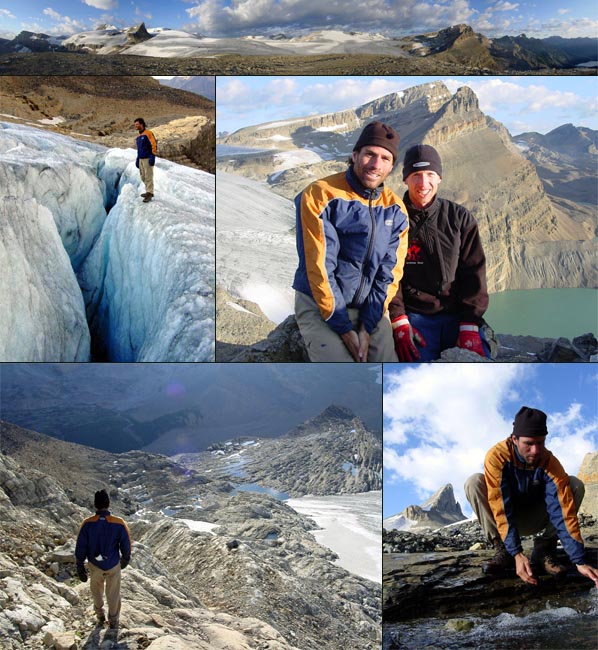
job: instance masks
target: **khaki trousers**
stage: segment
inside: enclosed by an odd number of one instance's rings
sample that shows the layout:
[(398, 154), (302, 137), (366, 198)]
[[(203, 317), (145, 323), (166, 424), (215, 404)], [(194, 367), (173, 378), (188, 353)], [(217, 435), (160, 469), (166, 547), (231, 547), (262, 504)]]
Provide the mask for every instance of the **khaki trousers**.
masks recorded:
[[(311, 362), (354, 362), (353, 358), (338, 334), (332, 330), (324, 320), (314, 300), (302, 292), (295, 291), (295, 315), (299, 329), (305, 343)], [(367, 362), (394, 362), (398, 361), (394, 346), (394, 341), (387, 311), (371, 334)], [(358, 309), (348, 308), (349, 317), (354, 326), (358, 326), (359, 318), (359, 313)]]
[(105, 571), (94, 565), (90, 562), (88, 565), (90, 576), (90, 587), (94, 604), (94, 609), (97, 616), (104, 616), (104, 588), (108, 607), (108, 619), (110, 624), (118, 624), (119, 617), (121, 606), (120, 589), (121, 581), (121, 570), (119, 562), (112, 568)]
[[(480, 524), (489, 542), (501, 539), (488, 500), (487, 487), (484, 474), (476, 473), (465, 482), (465, 493), (467, 498), (478, 518)], [(534, 535), (540, 533), (538, 537), (546, 541), (554, 540), (558, 537), (556, 530), (550, 521), (544, 500), (525, 507), (518, 507), (515, 513), (515, 524), (520, 536)], [(569, 480), (576, 508), (578, 511), (585, 493), (585, 487), (582, 481), (574, 476), (570, 476)]]
[(153, 194), (154, 192), (154, 182), (153, 178), (154, 172), (154, 167), (149, 165), (149, 158), (139, 158), (139, 168), (141, 179), (145, 185), (146, 192)]

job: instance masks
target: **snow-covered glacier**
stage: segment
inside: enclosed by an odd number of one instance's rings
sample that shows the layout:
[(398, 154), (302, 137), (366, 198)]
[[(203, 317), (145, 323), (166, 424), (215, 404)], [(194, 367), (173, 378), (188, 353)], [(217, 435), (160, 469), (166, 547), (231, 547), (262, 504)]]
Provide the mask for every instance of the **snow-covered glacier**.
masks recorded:
[(0, 123), (0, 342), (0, 361), (83, 361), (93, 359), (116, 361), (212, 361), (214, 356), (214, 176), (161, 159), (155, 164), (155, 200), (145, 205), (139, 196), (143, 189), (135, 163), (134, 149), (110, 149), (24, 125)]

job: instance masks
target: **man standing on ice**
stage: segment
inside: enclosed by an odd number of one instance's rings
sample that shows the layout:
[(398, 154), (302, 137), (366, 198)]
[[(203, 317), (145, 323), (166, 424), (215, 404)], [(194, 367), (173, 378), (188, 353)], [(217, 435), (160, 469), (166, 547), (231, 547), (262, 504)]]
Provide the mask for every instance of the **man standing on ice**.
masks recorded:
[[(488, 540), (495, 548), (495, 556), (482, 567), (487, 574), (498, 574), (514, 569), (519, 577), (528, 584), (538, 585), (534, 570), (539, 569), (555, 577), (567, 572), (556, 557), (557, 537), (579, 573), (593, 581), (598, 589), (598, 570), (587, 564), (577, 514), (585, 492), (584, 484), (574, 476), (568, 476), (560, 463), (550, 451), (545, 448), (545, 438), (547, 434), (546, 413), (524, 405), (515, 416), (512, 434), (489, 450), (485, 457), (484, 474), (474, 474), (465, 483), (465, 493)], [(536, 535), (530, 559), (523, 552), (521, 535)]]
[(335, 362), (339, 361), (376, 362), (397, 360), (388, 312), (388, 304), (395, 294), (402, 274), (407, 247), (408, 224), (406, 210), (400, 198), (383, 184), (398, 157), (399, 135), (392, 126), (376, 121), (365, 126), (354, 147), (347, 170), (314, 182), (296, 197), (298, 266), (293, 283), (295, 291), (295, 316), (311, 361)]
[(143, 202), (147, 202), (151, 201), (154, 195), (154, 189), (153, 170), (155, 163), (155, 158), (157, 151), (157, 143), (152, 131), (146, 128), (145, 122), (143, 118), (138, 118), (134, 121), (134, 125), (139, 134), (136, 139), (137, 153), (136, 166), (140, 172), (141, 178), (145, 186), (146, 191), (142, 194)]

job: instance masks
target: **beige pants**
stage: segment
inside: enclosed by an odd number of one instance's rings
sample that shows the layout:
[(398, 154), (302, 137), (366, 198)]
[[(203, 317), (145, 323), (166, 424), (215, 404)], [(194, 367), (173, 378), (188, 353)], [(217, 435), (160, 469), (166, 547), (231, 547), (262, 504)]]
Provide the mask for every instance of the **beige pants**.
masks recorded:
[(104, 616), (104, 588), (108, 607), (108, 619), (110, 623), (117, 626), (121, 607), (120, 589), (121, 579), (121, 571), (120, 564), (116, 564), (113, 568), (105, 571), (88, 562), (90, 577), (90, 587), (93, 599), (95, 613), (99, 616)]
[[(481, 526), (489, 542), (501, 539), (488, 501), (487, 488), (484, 474), (478, 473), (471, 476), (465, 483), (465, 493), (468, 500), (477, 516)], [(525, 508), (518, 508), (515, 514), (515, 524), (520, 536), (534, 535), (540, 533), (539, 538), (549, 541), (557, 538), (557, 533), (549, 518), (544, 501), (540, 501)], [(570, 476), (569, 480), (576, 508), (578, 511), (585, 493), (585, 487), (582, 481), (574, 476)]]
[[(311, 362), (354, 362), (353, 358), (338, 334), (332, 330), (322, 318), (321, 314), (314, 300), (302, 292), (295, 291), (295, 316)], [(390, 320), (387, 311), (371, 334), (367, 362), (394, 362), (398, 361), (395, 350)], [(348, 313), (352, 323), (357, 326), (359, 319), (359, 310), (349, 308)]]
[(139, 168), (141, 179), (145, 185), (146, 192), (153, 194), (154, 192), (154, 182), (153, 178), (154, 172), (154, 167), (149, 165), (149, 158), (139, 158)]

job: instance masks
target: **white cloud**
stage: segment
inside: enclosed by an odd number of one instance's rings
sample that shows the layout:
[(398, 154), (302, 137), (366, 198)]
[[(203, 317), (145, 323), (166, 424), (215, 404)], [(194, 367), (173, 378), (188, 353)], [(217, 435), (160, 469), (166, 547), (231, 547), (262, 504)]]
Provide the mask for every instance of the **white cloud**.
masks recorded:
[(499, 12), (508, 11), (513, 11), (519, 7), (519, 4), (513, 3), (506, 1), (500, 1), (490, 8), (489, 7), (489, 11)]
[(564, 15), (570, 12), (570, 10), (568, 9), (558, 9), (557, 12), (560, 15)]
[[(31, 29), (31, 31), (41, 31), (52, 34), (73, 34), (85, 30), (87, 26), (82, 22), (67, 16), (63, 16), (50, 7), (43, 10), (43, 14), (47, 16), (58, 24), (49, 28), (42, 28), (36, 25), (34, 26), (38, 29)], [(28, 28), (34, 27), (33, 25)]]
[(584, 455), (598, 447), (598, 419), (594, 413), (589, 421), (584, 418), (582, 405), (573, 402), (564, 412), (551, 412), (534, 380), (537, 370), (528, 364), (426, 364), (395, 372), (385, 368), (384, 385), (384, 462), (385, 486), (407, 482), (423, 500), (443, 485), (452, 483), (457, 500), (470, 513), (462, 486), (471, 473), (483, 471), (483, 460), (488, 449), (511, 434), (514, 415), (523, 404), (542, 409), (549, 413), (547, 446), (559, 459), (567, 471), (573, 474), (577, 472)]
[(372, 0), (367, 3), (353, 3), (349, 11), (346, 3), (335, 0), (325, 3), (320, 0), (239, 0), (231, 5), (225, 0), (194, 0), (194, 6), (186, 10), (193, 22), (190, 28), (217, 35), (238, 35), (248, 33), (262, 33), (269, 30), (325, 29), (396, 32), (415, 32), (428, 31), (459, 23), (467, 23), (474, 14), (474, 10), (470, 8), (469, 0), (457, 0), (450, 2), (424, 0), (418, 3), (404, 0)]
[(0, 9), (0, 15), (2, 15), (6, 17), (6, 18), (15, 19), (16, 19), (16, 16), (12, 14), (9, 10), (5, 9)]
[(104, 10), (108, 10), (115, 9), (118, 5), (118, 0), (82, 0), (86, 5), (99, 9)]
[(143, 18), (147, 20), (150, 20), (154, 17), (151, 13), (143, 11), (141, 8), (137, 7), (135, 9), (135, 15), (141, 18)]

